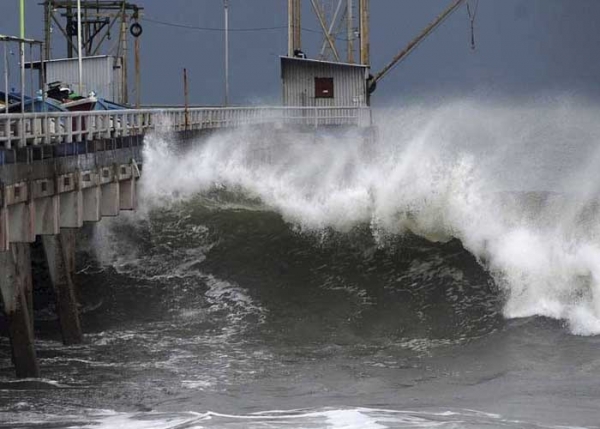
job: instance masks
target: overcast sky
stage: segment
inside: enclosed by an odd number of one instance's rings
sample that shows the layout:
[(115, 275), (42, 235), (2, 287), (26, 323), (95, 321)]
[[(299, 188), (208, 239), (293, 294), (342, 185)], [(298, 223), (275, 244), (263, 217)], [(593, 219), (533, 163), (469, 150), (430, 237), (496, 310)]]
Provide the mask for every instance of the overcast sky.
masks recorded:
[[(379, 85), (373, 99), (374, 105), (401, 103), (406, 100), (453, 97), (538, 97), (556, 93), (600, 99), (600, 0), (480, 0), (475, 25), (476, 49), (471, 51), (469, 21), (464, 6), (456, 12), (405, 61), (392, 71)], [(190, 99), (192, 104), (215, 105), (223, 102), (223, 32), (173, 27), (142, 19), (142, 102), (147, 103), (175, 104), (183, 102), (182, 67), (188, 68), (190, 83)], [(278, 27), (254, 32), (230, 32), (231, 99), (233, 104), (265, 103), (278, 104), (281, 98), (278, 56), (287, 54), (287, 0), (230, 0), (230, 25), (231, 29)], [(448, 5), (451, 0), (371, 0), (371, 56), (373, 72), (377, 72), (428, 23)], [(147, 18), (177, 24), (200, 27), (223, 28), (223, 0), (137, 0)], [(321, 42), (317, 23), (312, 15), (309, 0), (304, 0), (303, 21), (303, 48), (310, 58), (318, 54)], [(18, 0), (0, 0), (0, 33), (18, 35)], [(41, 0), (26, 0), (27, 37), (42, 38), (43, 26)], [(54, 35), (56, 57), (64, 53), (65, 41)]]

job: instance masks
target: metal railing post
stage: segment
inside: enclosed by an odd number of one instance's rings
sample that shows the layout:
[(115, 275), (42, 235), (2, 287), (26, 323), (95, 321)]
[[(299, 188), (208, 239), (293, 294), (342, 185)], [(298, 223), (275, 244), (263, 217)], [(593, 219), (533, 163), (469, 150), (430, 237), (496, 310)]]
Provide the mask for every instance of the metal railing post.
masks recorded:
[(22, 147), (21, 148), (26, 146), (25, 127), (25, 118), (24, 114), (21, 114), (18, 120), (19, 122), (19, 128), (18, 126), (19, 134), (19, 140), (18, 147)]
[[(81, 112), (60, 112), (0, 114), (0, 146), (10, 150), (13, 146), (23, 147), (30, 143), (35, 145), (98, 139), (132, 135), (142, 135), (148, 130), (156, 129), (157, 124), (178, 132), (184, 128), (185, 113), (183, 108), (160, 109), (136, 109), (116, 111)], [(369, 107), (353, 106), (333, 107), (301, 106), (289, 106), (285, 107), (239, 107), (217, 108), (189, 108), (188, 113), (188, 129), (205, 129), (230, 128), (268, 123), (308, 126), (316, 128), (329, 125), (342, 125), (362, 127), (370, 126), (372, 121), (372, 112)]]

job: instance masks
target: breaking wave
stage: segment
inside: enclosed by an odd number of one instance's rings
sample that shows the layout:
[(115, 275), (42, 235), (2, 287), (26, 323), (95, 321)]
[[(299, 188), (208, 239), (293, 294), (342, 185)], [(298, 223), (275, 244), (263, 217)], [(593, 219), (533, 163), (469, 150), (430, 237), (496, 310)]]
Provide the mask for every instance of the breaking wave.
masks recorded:
[(378, 246), (384, 248), (412, 233), (437, 244), (457, 239), (491, 275), (504, 300), (503, 313), (508, 319), (540, 315), (564, 321), (573, 334), (591, 335), (600, 333), (600, 223), (597, 200), (600, 184), (595, 178), (600, 164), (598, 108), (567, 99), (554, 99), (518, 106), (465, 101), (449, 102), (439, 106), (414, 106), (377, 112), (377, 139), (373, 142), (354, 132), (322, 131), (315, 133), (275, 129), (245, 129), (211, 135), (183, 150), (164, 132), (146, 136), (142, 185), (143, 212), (193, 199), (223, 211), (277, 212), (296, 232), (324, 238), (366, 227)]

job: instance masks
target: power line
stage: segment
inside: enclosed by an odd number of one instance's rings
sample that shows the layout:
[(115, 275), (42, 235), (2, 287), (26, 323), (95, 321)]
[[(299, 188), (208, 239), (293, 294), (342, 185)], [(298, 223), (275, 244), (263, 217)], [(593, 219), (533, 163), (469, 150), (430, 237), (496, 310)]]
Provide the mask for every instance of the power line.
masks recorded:
[[(225, 28), (195, 26), (191, 25), (171, 22), (164, 21), (151, 18), (144, 16), (143, 19), (149, 22), (161, 25), (196, 30), (204, 31), (225, 32)], [(275, 26), (271, 27), (264, 27), (242, 28), (230, 28), (229, 31), (232, 32), (248, 32), (267, 31), (287, 29), (287, 26)]]
[[(209, 27), (197, 26), (186, 24), (164, 21), (144, 16), (142, 19), (151, 23), (168, 26), (179, 28), (202, 31), (220, 32), (224, 32), (226, 30), (224, 28), (214, 27)], [(257, 32), (264, 31), (283, 30), (287, 30), (288, 26), (274, 26), (270, 27), (260, 27), (238, 28), (229, 29), (230, 32)], [(303, 27), (302, 30), (304, 31), (316, 33), (321, 33), (321, 31)]]

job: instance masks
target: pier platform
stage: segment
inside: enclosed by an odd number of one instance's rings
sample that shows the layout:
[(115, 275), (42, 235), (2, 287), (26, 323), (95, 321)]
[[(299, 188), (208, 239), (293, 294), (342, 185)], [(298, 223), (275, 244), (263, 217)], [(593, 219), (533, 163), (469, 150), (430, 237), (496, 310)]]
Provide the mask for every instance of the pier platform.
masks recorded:
[(17, 377), (36, 377), (40, 375), (34, 344), (33, 296), (30, 245), (41, 237), (52, 284), (57, 300), (57, 311), (64, 344), (77, 344), (83, 339), (73, 279), (77, 231), (87, 222), (99, 222), (104, 217), (118, 216), (121, 211), (137, 209), (137, 182), (143, 171), (143, 147), (145, 134), (158, 131), (171, 133), (176, 140), (192, 140), (204, 132), (244, 127), (266, 126), (281, 130), (312, 130), (326, 128), (363, 128), (367, 131), (371, 126), (371, 112), (369, 107), (232, 107), (228, 108), (185, 108), (9, 114), (0, 114), (0, 293), (8, 324), (14, 363)]

